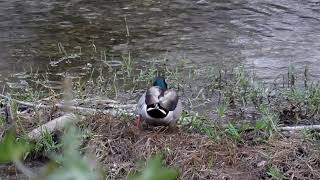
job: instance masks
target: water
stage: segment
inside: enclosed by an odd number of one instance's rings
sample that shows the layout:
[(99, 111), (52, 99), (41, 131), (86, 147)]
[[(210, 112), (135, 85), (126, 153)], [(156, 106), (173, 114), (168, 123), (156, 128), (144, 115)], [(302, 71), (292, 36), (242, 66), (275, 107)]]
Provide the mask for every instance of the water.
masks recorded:
[(247, 68), (255, 71), (260, 78), (266, 81), (271, 81), (280, 73), (285, 73), (290, 64), (294, 65), (301, 73), (305, 66), (309, 66), (312, 78), (319, 79), (320, 75), (320, 3), (313, 0), (253, 0), (249, 1), (241, 0), (165, 0), (161, 1), (145, 0), (132, 1), (128, 0), (102, 0), (90, 1), (74, 0), (70, 1), (52, 0), (13, 0), (7, 1), (1, 0), (0, 5), (0, 78), (2, 83), (12, 81), (12, 76), (16, 77), (25, 71), (38, 71), (43, 74), (47, 72), (50, 76), (58, 76), (67, 71), (71, 72), (75, 75), (87, 74), (87, 68), (88, 63), (86, 59), (60, 63), (52, 65), (51, 61), (56, 61), (59, 53), (58, 44), (62, 45), (68, 54), (80, 52), (80, 46), (82, 52), (89, 51), (95, 47), (100, 51), (105, 50), (108, 60), (116, 60), (121, 55), (130, 51), (138, 63), (142, 64), (147, 60), (166, 57), (169, 64), (174, 64), (180, 61), (184, 61), (188, 64), (196, 65), (200, 67), (209, 66), (229, 68), (243, 64)]

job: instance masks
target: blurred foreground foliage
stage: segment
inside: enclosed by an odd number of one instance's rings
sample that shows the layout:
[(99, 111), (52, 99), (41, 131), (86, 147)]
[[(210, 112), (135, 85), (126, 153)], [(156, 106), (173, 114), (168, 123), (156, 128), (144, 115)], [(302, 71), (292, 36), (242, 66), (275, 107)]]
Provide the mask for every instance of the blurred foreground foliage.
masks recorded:
[(133, 174), (129, 176), (128, 180), (172, 180), (177, 179), (178, 175), (178, 171), (172, 168), (163, 167), (162, 164), (162, 156), (160, 155), (155, 155), (155, 156), (147, 161), (147, 165), (146, 166), (143, 170), (142, 172)]
[[(95, 161), (91, 160), (81, 153), (79, 149), (81, 145), (81, 133), (77, 128), (70, 126), (66, 131), (62, 138), (62, 153), (50, 154), (50, 162), (47, 163), (43, 171), (39, 173), (34, 173), (27, 167), (22, 164), (22, 159), (26, 157), (26, 155), (32, 151), (34, 147), (30, 141), (21, 138), (17, 138), (14, 132), (9, 130), (1, 140), (0, 145), (0, 163), (8, 163), (13, 162), (19, 170), (31, 179), (38, 179), (53, 180), (57, 179), (66, 180), (71, 180), (75, 179), (80, 180), (91, 180), (106, 179), (106, 177), (102, 170)], [(146, 165), (141, 172), (132, 173), (128, 175), (128, 180), (172, 180), (178, 178), (178, 173), (175, 169), (163, 167), (162, 162), (162, 155), (156, 155), (147, 161)]]

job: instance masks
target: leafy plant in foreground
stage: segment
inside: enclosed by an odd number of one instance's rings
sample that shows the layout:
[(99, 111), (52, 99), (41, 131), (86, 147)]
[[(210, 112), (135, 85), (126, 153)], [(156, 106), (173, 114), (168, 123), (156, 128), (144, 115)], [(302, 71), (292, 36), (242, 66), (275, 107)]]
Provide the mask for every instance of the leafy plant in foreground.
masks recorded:
[(62, 155), (54, 155), (52, 159), (54, 160), (48, 167), (46, 172), (41, 179), (52, 180), (56, 179), (67, 180), (71, 179), (84, 180), (93, 180), (102, 179), (102, 175), (98, 168), (96, 170), (96, 165), (89, 162), (88, 160), (84, 159), (79, 150), (81, 143), (80, 138), (80, 134), (75, 127), (70, 127), (67, 132), (63, 137), (62, 142), (63, 151)]
[(2, 163), (6, 163), (13, 162), (17, 168), (30, 178), (34, 178), (34, 176), (33, 172), (23, 165), (20, 160), (23, 156), (26, 153), (31, 149), (31, 145), (26, 141), (23, 139), (17, 139), (13, 130), (11, 130), (7, 132), (3, 138), (0, 143), (0, 164)]
[(47, 166), (47, 167), (42, 175), (38, 176), (28, 168), (22, 164), (20, 160), (24, 154), (32, 149), (29, 143), (25, 140), (16, 138), (13, 132), (8, 132), (5, 136), (0, 143), (0, 163), (14, 162), (16, 166), (20, 171), (31, 179), (41, 179), (50, 180), (56, 179), (67, 180), (71, 179), (84, 180), (89, 180), (102, 179), (103, 177), (96, 165), (83, 158), (79, 150), (81, 144), (80, 139), (80, 135), (76, 128), (70, 127), (67, 132), (63, 137), (62, 147), (63, 149), (62, 155), (52, 155), (52, 160)]
[(171, 168), (163, 167), (162, 164), (162, 158), (160, 155), (156, 155), (156, 156), (147, 161), (147, 164), (143, 171), (141, 173), (137, 173), (133, 175), (129, 175), (128, 180), (173, 180), (177, 178), (178, 174), (179, 173), (175, 170)]
[(16, 139), (15, 134), (13, 131), (8, 131), (3, 138), (0, 143), (0, 163), (5, 163), (19, 161), (20, 158), (22, 158), (23, 154), (27, 152), (31, 147), (29, 143), (23, 139)]

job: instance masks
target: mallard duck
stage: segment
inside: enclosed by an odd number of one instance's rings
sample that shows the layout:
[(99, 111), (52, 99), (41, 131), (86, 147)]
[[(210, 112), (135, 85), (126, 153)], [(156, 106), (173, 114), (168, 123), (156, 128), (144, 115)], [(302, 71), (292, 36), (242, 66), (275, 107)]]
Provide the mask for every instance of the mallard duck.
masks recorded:
[(167, 88), (167, 84), (164, 77), (159, 76), (156, 77), (152, 87), (149, 88), (140, 98), (138, 102), (136, 110), (137, 112), (137, 120), (136, 122), (138, 127), (140, 127), (142, 122), (144, 122), (148, 125), (155, 126), (168, 126), (173, 127), (176, 123), (179, 118), (180, 118), (182, 110), (182, 105), (177, 94), (174, 90)]

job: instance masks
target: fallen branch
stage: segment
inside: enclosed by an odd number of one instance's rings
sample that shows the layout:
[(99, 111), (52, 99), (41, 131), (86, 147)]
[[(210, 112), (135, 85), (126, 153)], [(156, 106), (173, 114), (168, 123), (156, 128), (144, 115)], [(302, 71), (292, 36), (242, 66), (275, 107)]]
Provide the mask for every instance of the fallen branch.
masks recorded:
[(291, 126), (283, 127), (278, 128), (283, 131), (293, 131), (308, 130), (320, 130), (320, 125), (304, 125), (300, 126), (293, 126), (289, 127)]
[[(68, 112), (72, 111), (82, 115), (91, 115), (97, 113), (110, 114), (114, 116), (117, 116), (125, 114), (127, 115), (134, 116), (133, 112), (135, 108), (134, 104), (125, 105), (115, 104), (111, 106), (112, 107), (106, 107), (111, 109), (100, 110), (100, 109), (87, 108), (76, 106), (61, 104), (60, 103), (51, 105), (39, 104), (35, 104), (33, 103), (16, 100), (6, 96), (0, 94), (0, 97), (16, 102), (18, 104), (35, 108), (51, 108), (55, 107), (63, 110)], [(82, 121), (86, 117), (80, 115), (76, 116), (76, 115), (72, 113), (67, 114), (46, 123), (28, 133), (28, 137), (33, 140), (35, 140), (40, 139), (44, 132), (52, 133), (56, 131), (61, 130), (68, 124)]]
[(49, 101), (59, 96), (63, 95), (63, 93), (58, 93), (60, 94), (57, 94), (44, 98), (37, 101), (35, 102), (39, 102), (39, 103), (43, 101)]
[(107, 99), (93, 98), (89, 98), (85, 99), (75, 99), (71, 100), (77, 103), (88, 103), (93, 101), (94, 102), (100, 104), (119, 104), (119, 102), (111, 99)]
[(52, 133), (56, 131), (62, 130), (66, 125), (70, 123), (74, 123), (79, 122), (85, 119), (85, 117), (83, 116), (76, 116), (75, 114), (71, 113), (69, 113), (55, 119), (44, 124), (28, 133), (28, 138), (35, 140), (40, 139), (44, 132)]
[(19, 104), (36, 108), (49, 108), (56, 107), (62, 109), (76, 112), (83, 115), (98, 113), (110, 114), (116, 116), (124, 114), (133, 116), (134, 115), (133, 111), (134, 111), (136, 105), (134, 104), (123, 105), (117, 104), (109, 104), (109, 105), (105, 107), (110, 109), (103, 109), (105, 110), (91, 108), (87, 108), (78, 106), (67, 105), (58, 103), (53, 105), (36, 104), (28, 102), (21, 101), (19, 100), (13, 99), (4, 95), (0, 94), (0, 97), (7, 99), (12, 99), (10, 100), (14, 101)]

